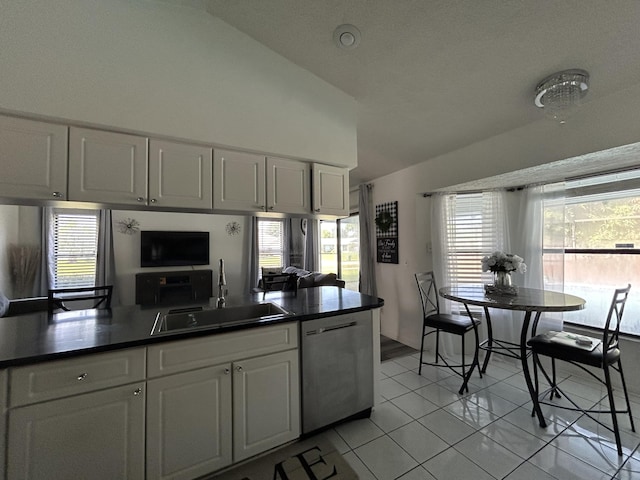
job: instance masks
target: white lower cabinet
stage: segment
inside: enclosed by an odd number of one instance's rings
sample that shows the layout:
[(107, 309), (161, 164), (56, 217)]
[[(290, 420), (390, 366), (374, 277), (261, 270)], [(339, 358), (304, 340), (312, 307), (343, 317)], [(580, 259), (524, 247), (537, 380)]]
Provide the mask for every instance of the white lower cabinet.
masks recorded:
[(234, 461), (237, 462), (297, 438), (300, 433), (300, 399), (298, 350), (293, 350), (235, 362), (233, 366), (233, 391)]
[(144, 382), (138, 383), (12, 409), (9, 413), (7, 479), (45, 480), (84, 478), (95, 480), (132, 479), (144, 479), (144, 419), (145, 405)]
[(8, 479), (50, 480), (84, 478), (93, 480), (132, 479), (195, 479), (298, 438), (300, 434), (300, 400), (298, 322), (275, 325), (189, 339), (158, 343), (153, 345), (81, 356), (0, 370), (0, 431), (8, 433), (0, 442), (0, 479)]
[(300, 406), (298, 350), (292, 350), (159, 378), (149, 381), (147, 385), (147, 479), (193, 479), (283, 444), (298, 437), (300, 433)]
[(232, 425), (231, 364), (226, 364), (168, 376), (148, 381), (147, 386), (147, 479), (192, 479), (232, 464), (232, 447), (231, 443)]
[(147, 416), (147, 479), (189, 480), (210, 473), (298, 438), (300, 434), (300, 402), (298, 324), (294, 322), (192, 339), (162, 343), (148, 347)]

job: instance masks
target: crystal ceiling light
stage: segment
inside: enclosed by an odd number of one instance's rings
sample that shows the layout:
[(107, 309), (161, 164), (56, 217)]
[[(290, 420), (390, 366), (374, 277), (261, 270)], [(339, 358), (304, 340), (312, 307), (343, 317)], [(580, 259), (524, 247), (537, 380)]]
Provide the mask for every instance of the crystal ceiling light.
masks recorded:
[(564, 124), (570, 115), (581, 103), (582, 98), (586, 95), (589, 85), (589, 74), (585, 70), (577, 69), (570, 69), (550, 75), (540, 82), (536, 88), (534, 102), (537, 107), (542, 108), (547, 116), (556, 120), (561, 124)]

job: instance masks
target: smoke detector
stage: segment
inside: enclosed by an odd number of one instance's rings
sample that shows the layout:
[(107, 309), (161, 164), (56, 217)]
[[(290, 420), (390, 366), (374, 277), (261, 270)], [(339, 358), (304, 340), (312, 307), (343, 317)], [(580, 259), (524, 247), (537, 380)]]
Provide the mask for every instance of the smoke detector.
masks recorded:
[(334, 43), (340, 48), (349, 49), (353, 49), (357, 47), (360, 43), (361, 35), (360, 31), (354, 26), (350, 24), (344, 24), (337, 27), (334, 32), (333, 37)]

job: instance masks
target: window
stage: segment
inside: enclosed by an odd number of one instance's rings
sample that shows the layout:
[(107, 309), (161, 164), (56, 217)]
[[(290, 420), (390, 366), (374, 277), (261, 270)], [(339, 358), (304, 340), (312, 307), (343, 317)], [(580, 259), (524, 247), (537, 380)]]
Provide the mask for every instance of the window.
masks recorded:
[(285, 245), (284, 232), (284, 220), (280, 219), (274, 220), (258, 219), (258, 250), (259, 254), (258, 267), (281, 267), (285, 265), (285, 254), (284, 249)]
[(53, 209), (51, 225), (53, 235), (50, 256), (51, 282), (53, 288), (90, 287), (95, 285), (96, 274), (98, 239), (98, 212), (90, 211), (77, 211), (58, 209)]
[(614, 289), (631, 283), (632, 289), (626, 305), (621, 331), (629, 334), (640, 335), (640, 297), (633, 287), (640, 288), (640, 172), (627, 172), (600, 176), (566, 183), (565, 199), (547, 199), (544, 206), (545, 229), (544, 272), (545, 288), (560, 290), (587, 299), (586, 308), (577, 315), (564, 315), (565, 322), (594, 327), (603, 327)]
[(320, 225), (320, 241), (321, 273), (336, 273), (338, 277), (345, 281), (345, 288), (358, 291), (359, 287), (360, 264), (359, 259), (359, 217), (357, 214), (349, 217), (335, 221), (322, 221)]
[(448, 196), (445, 202), (447, 217), (445, 223), (447, 241), (444, 249), (445, 259), (445, 264), (451, 284), (475, 284), (484, 283), (481, 262), (482, 257), (496, 250), (502, 248), (504, 235), (503, 212), (503, 197), (497, 192), (482, 192), (484, 193), (462, 194)]

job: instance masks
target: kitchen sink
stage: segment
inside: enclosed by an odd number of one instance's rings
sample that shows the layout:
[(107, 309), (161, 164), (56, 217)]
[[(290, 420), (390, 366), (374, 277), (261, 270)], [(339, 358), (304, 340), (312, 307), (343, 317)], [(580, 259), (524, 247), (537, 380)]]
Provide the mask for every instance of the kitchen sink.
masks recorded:
[(158, 312), (151, 334), (153, 335), (172, 332), (208, 329), (247, 324), (260, 320), (282, 318), (293, 315), (274, 303), (262, 303), (214, 309), (197, 307), (172, 310), (165, 312)]

